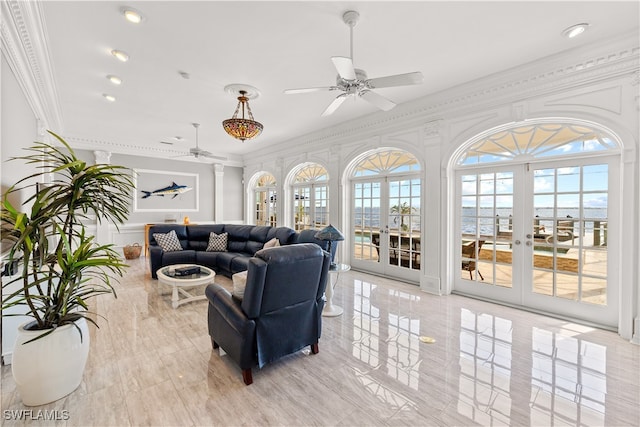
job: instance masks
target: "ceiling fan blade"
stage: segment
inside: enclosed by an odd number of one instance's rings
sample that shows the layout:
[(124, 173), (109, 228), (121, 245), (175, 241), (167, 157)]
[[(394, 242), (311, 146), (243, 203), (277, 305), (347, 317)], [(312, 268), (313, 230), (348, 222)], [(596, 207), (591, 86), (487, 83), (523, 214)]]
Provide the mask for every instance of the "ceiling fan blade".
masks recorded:
[(396, 105), (395, 103), (380, 95), (372, 91), (367, 90), (360, 92), (360, 96), (364, 99), (382, 110), (387, 111), (393, 109)]
[(343, 93), (334, 99), (332, 102), (325, 110), (321, 115), (323, 117), (330, 115), (343, 103), (348, 95), (349, 94)]
[(316, 87), (308, 88), (290, 89), (284, 90), (285, 95), (286, 94), (293, 94), (306, 93), (324, 91), (330, 91), (340, 89), (336, 86), (332, 86), (328, 87)]
[(336, 56), (331, 58), (337, 71), (341, 78), (348, 80), (356, 80), (356, 75), (352, 59), (347, 57), (342, 57)]
[(369, 79), (366, 81), (367, 87), (372, 89), (377, 88), (381, 88), (399, 86), (420, 84), (424, 82), (424, 78), (421, 72), (413, 72), (411, 73), (401, 74)]

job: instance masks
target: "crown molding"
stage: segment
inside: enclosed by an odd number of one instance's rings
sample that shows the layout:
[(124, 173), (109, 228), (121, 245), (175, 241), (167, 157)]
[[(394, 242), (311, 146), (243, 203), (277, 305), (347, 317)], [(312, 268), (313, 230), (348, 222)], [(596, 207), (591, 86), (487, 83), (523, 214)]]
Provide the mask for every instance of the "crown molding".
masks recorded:
[(63, 122), (49, 50), (46, 37), (47, 33), (40, 2), (28, 1), (2, 0), (0, 7), (0, 25), (1, 47), (10, 68), (14, 74), (29, 104), (35, 115), (47, 128), (62, 132)]
[(61, 135), (65, 140), (74, 150), (101, 151), (127, 155), (164, 159), (172, 159), (180, 161), (199, 163), (222, 164), (232, 167), (242, 167), (243, 163), (240, 157), (231, 157), (225, 161), (213, 160), (210, 162), (201, 160), (189, 155), (188, 148), (182, 150), (160, 147), (150, 147), (128, 143), (120, 143), (98, 139)]
[(312, 133), (284, 141), (274, 146), (245, 155), (246, 162), (282, 155), (292, 155), (292, 146), (304, 151), (314, 147), (334, 144), (344, 140), (362, 139), (379, 133), (415, 126), (422, 126), (426, 123), (446, 117), (494, 107), (528, 99), (623, 76), (630, 76), (630, 83), (636, 80), (640, 66), (640, 50), (637, 31), (622, 36), (570, 50), (488, 76), (400, 105), (388, 112), (379, 112)]

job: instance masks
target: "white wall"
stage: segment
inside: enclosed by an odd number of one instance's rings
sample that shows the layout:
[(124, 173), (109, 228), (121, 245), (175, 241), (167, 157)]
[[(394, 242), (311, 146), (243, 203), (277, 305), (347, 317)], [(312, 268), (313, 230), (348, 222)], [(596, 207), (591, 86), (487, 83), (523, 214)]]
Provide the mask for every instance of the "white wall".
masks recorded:
[[(37, 120), (29, 104), (3, 54), (0, 58), (0, 91), (1, 95), (0, 108), (0, 169), (2, 194), (20, 178), (27, 175), (34, 168), (27, 168), (22, 161), (6, 162), (10, 157), (24, 154), (22, 148), (27, 147), (37, 139)], [(2, 329), (0, 350), (3, 365), (11, 363), (11, 356), (18, 326), (29, 319), (25, 317), (9, 317), (3, 316), (1, 321)], [(30, 195), (26, 192), (19, 192), (10, 198), (11, 203), (18, 207)], [(10, 280), (6, 277), (2, 277), (3, 295), (11, 292), (15, 289), (3, 286)], [(20, 312), (19, 307), (6, 310), (3, 314)], [(3, 253), (5, 248), (3, 243)]]
[[(37, 120), (29, 104), (3, 54), (1, 61), (1, 95), (0, 153), (1, 187), (3, 193), (19, 179), (28, 175), (28, 171), (35, 171), (34, 167), (25, 167), (24, 162), (18, 160), (14, 161), (7, 161), (12, 157), (26, 154), (23, 149), (29, 146), (38, 139)], [(23, 193), (13, 195), (9, 200), (15, 205), (21, 205), (28, 196)]]
[(225, 166), (223, 171), (224, 177), (222, 202), (223, 200), (223, 218), (225, 223), (244, 223), (244, 191), (243, 168), (235, 167)]

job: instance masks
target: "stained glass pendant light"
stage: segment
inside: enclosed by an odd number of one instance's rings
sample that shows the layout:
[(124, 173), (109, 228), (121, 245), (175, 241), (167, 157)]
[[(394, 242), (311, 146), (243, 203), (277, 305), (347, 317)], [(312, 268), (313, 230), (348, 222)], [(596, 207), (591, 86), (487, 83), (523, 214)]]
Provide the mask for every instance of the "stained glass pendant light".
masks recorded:
[[(253, 138), (259, 135), (263, 131), (263, 126), (260, 122), (255, 121), (249, 105), (249, 99), (254, 99), (260, 95), (257, 89), (247, 85), (232, 84), (225, 87), (226, 92), (238, 95), (238, 104), (232, 118), (222, 121), (224, 130), (231, 136), (242, 141)], [(241, 117), (237, 116), (241, 113)], [(247, 115), (245, 118), (245, 112)]]

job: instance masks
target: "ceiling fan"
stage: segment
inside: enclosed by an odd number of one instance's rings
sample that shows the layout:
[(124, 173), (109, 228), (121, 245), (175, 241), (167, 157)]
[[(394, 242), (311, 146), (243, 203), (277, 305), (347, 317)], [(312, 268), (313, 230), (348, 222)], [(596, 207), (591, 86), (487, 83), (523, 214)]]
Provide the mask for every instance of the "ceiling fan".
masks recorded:
[(226, 157), (213, 155), (211, 152), (199, 148), (198, 141), (198, 129), (200, 125), (199, 123), (192, 123), (192, 124), (196, 131), (196, 146), (189, 149), (189, 154), (197, 159), (201, 157), (205, 158), (209, 158), (224, 161), (229, 159)]
[(337, 90), (342, 91), (323, 112), (321, 116), (327, 116), (331, 114), (350, 96), (362, 98), (384, 111), (388, 111), (395, 107), (395, 103), (372, 90), (372, 89), (408, 85), (421, 84), (424, 79), (421, 72), (413, 72), (369, 79), (365, 71), (354, 67), (353, 62), (353, 29), (359, 18), (359, 13), (355, 11), (348, 11), (343, 14), (343, 20), (350, 28), (350, 57), (333, 56), (331, 59), (338, 73), (335, 86), (315, 87), (285, 90), (284, 94), (292, 94), (322, 91), (332, 91)]

